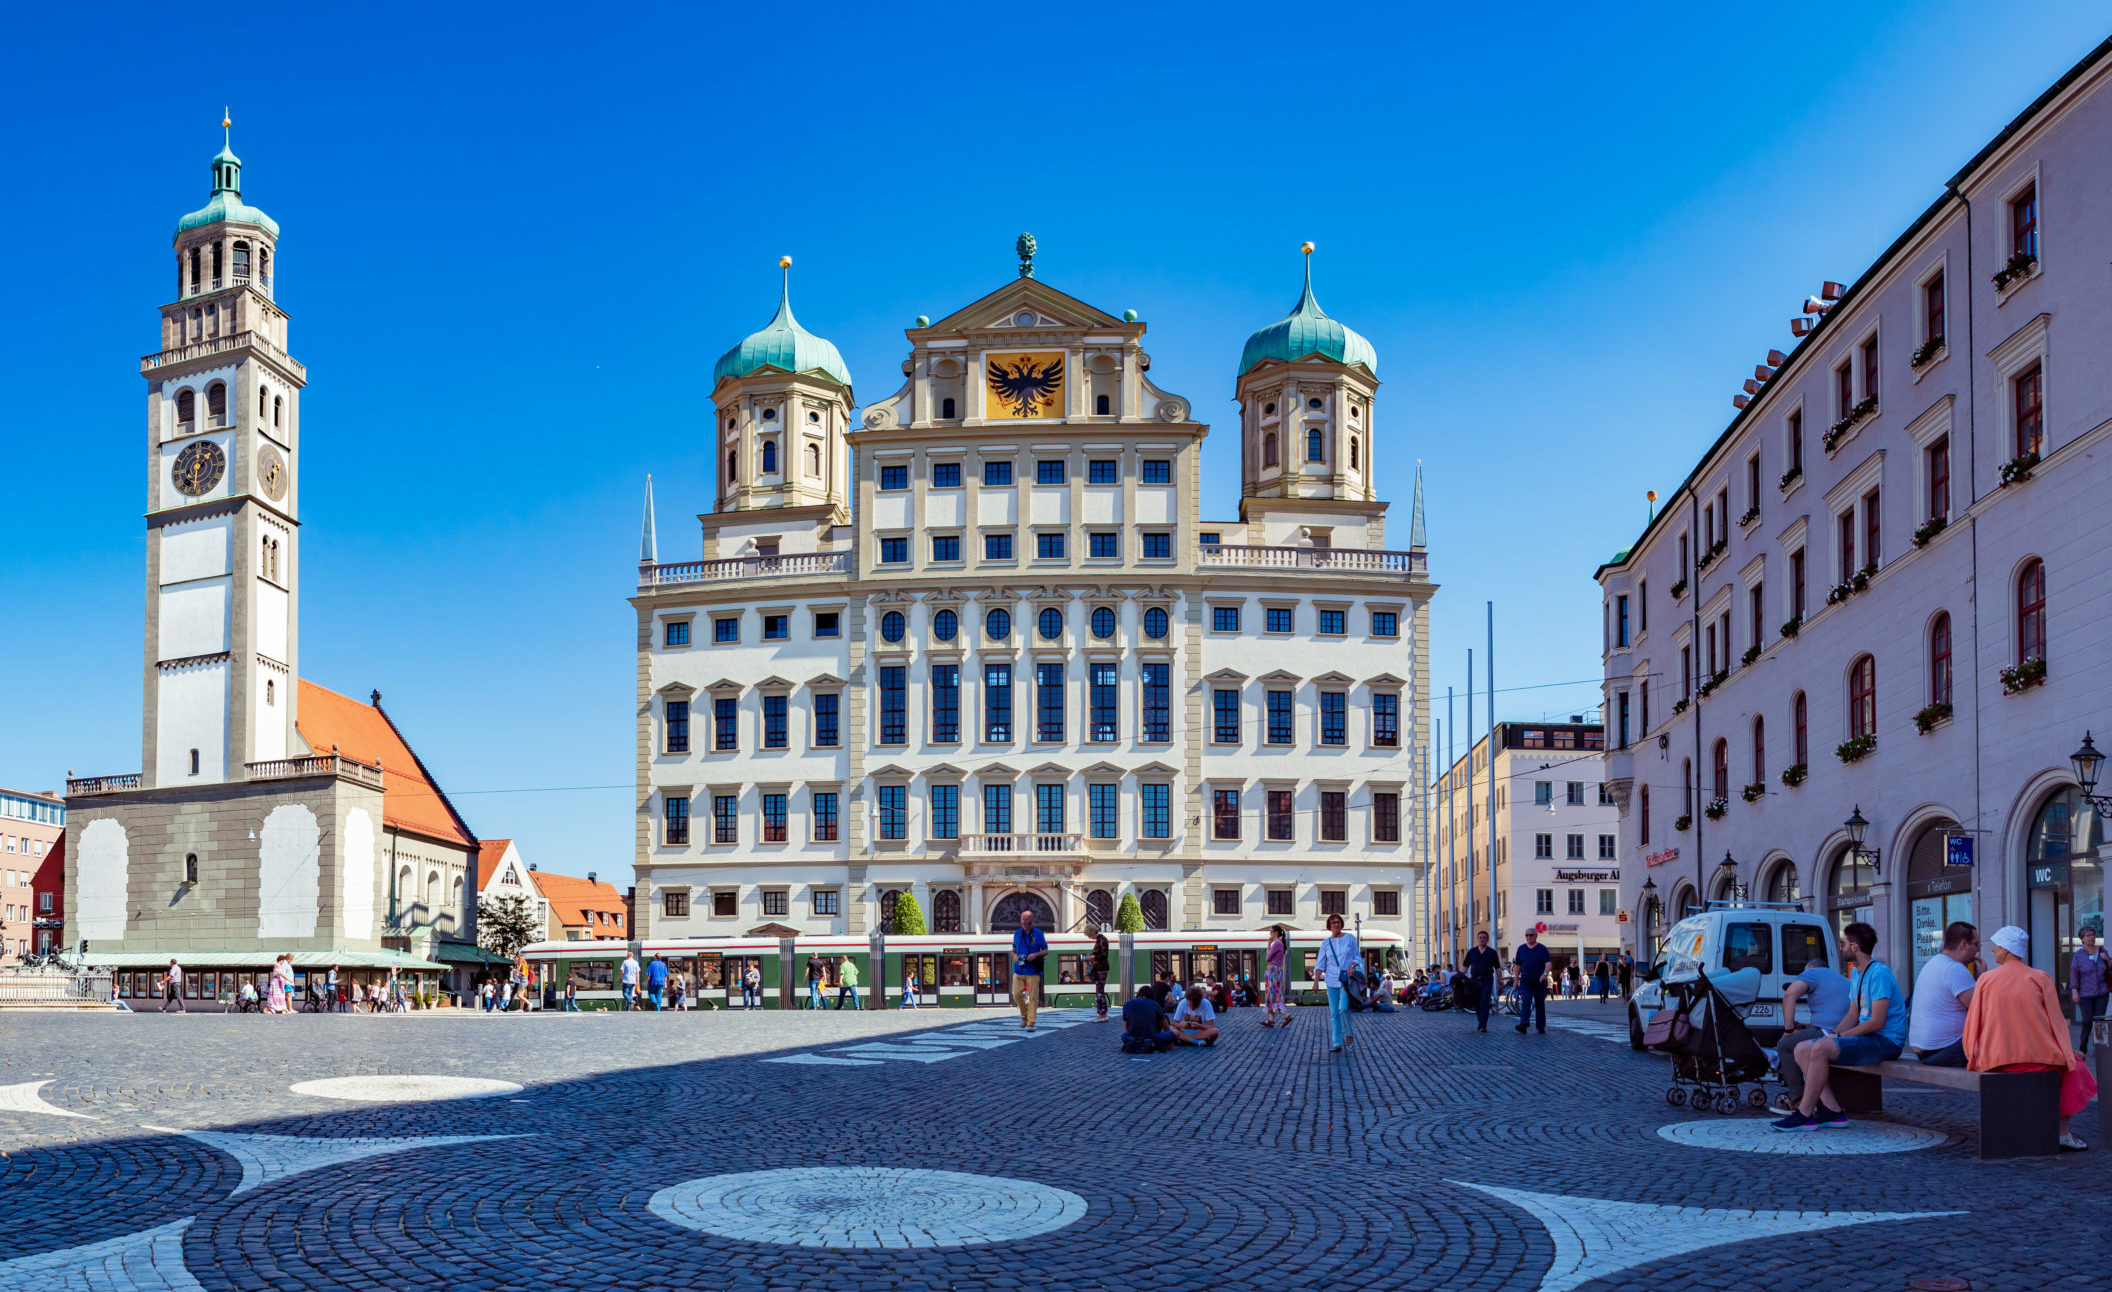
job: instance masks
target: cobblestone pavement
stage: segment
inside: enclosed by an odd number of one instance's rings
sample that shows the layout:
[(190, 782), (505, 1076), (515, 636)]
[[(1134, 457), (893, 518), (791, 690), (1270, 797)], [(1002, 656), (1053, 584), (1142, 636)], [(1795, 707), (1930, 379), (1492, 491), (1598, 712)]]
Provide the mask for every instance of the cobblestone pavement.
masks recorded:
[[(1287, 1031), (1261, 1029), (1258, 1010), (1233, 1011), (1217, 1048), (1129, 1058), (1116, 1052), (1116, 1026), (1052, 1011), (1031, 1037), (1003, 1012), (321, 1017), (0, 1015), (0, 1289), (596, 1290), (1329, 1288), (1432, 1289), (1906, 1288), (1911, 1279), (1950, 1275), (1977, 1289), (2058, 1289), (2102, 1282), (2112, 1219), (2112, 1147), (2048, 1160), (1983, 1165), (1974, 1154), (1972, 1106), (1955, 1094), (1899, 1092), (1888, 1125), (1843, 1135), (1834, 1161), (1777, 1152), (1737, 1121), (1666, 1106), (1663, 1062), (1616, 1043), (1620, 1005), (1565, 1003), (1548, 1035), (1477, 1034), (1460, 1014), (1361, 1016), (1351, 1052), (1329, 1055), (1324, 1010), (1301, 1008)], [(2094, 1141), (2095, 1107), (2077, 1120)]]

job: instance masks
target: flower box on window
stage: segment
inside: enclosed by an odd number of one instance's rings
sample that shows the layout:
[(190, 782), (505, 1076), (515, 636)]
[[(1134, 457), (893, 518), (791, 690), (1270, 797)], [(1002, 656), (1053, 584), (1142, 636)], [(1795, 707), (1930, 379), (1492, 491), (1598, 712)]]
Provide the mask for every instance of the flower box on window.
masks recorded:
[(1803, 477), (1804, 471), (1802, 465), (1792, 467), (1781, 475), (1779, 482), (1779, 488), (1786, 493), (1790, 487)]
[(1803, 615), (1797, 615), (1784, 622), (1780, 627), (1780, 635), (1787, 638), (1793, 638), (1800, 632), (1803, 619)]
[(1705, 698), (1724, 682), (1729, 677), (1729, 669), (1719, 671), (1703, 681), (1698, 689), (1698, 697)]
[(1690, 829), (1692, 822), (1691, 815), (1683, 814), (1674, 820), (1673, 827), (1677, 832), (1684, 832)]
[(1741, 526), (1749, 525), (1758, 520), (1762, 510), (1756, 501), (1741, 517), (1739, 522)]
[(1785, 787), (1794, 788), (1802, 785), (1806, 779), (1808, 774), (1807, 764), (1799, 763), (1784, 769), (1780, 777), (1781, 782)]
[(1852, 406), (1848, 414), (1835, 423), (1825, 434), (1822, 441), (1825, 452), (1832, 454), (1852, 429), (1861, 421), (1874, 414), (1878, 407), (1878, 398), (1871, 394)]
[(1690, 700), (1683, 698), (1674, 703), (1672, 711), (1675, 716), (1682, 714), (1690, 707)]
[(1750, 803), (1757, 800), (1765, 795), (1767, 788), (1765, 782), (1755, 782), (1744, 787), (1741, 792), (1741, 796), (1744, 801)]
[(1670, 593), (1675, 601), (1683, 597), (1688, 589), (1688, 579), (1682, 578), (1671, 586)]
[(2047, 664), (2043, 658), (2036, 658), (2001, 670), (2000, 679), (2005, 694), (2014, 695), (2037, 686), (2043, 685), (2047, 676)]
[(1861, 760), (1874, 750), (1877, 740), (1872, 733), (1854, 737), (1837, 745), (1837, 757), (1844, 763), (1853, 763)]
[(2012, 255), (2002, 268), (1992, 276), (1992, 282), (1999, 292), (2031, 275), (2036, 269), (2038, 261), (2027, 251), (2019, 250)]
[(1707, 803), (1704, 808), (1704, 815), (1711, 820), (1720, 820), (1728, 812), (1728, 801), (1724, 798), (1714, 798)]
[(1930, 338), (1914, 351), (1910, 358), (1910, 367), (1918, 370), (1937, 356), (1944, 349), (1944, 338), (1939, 335)]
[(1924, 546), (1947, 527), (1948, 517), (1939, 515), (1928, 518), (1915, 530), (1912, 539), (1914, 546), (1918, 548)]
[(1914, 721), (1918, 731), (1925, 735), (1953, 715), (1953, 706), (1949, 703), (1933, 703), (1920, 710), (1915, 716)]
[(2034, 450), (2020, 455), (2004, 463), (2000, 469), (2000, 485), (2006, 487), (2011, 484), (2026, 481), (2032, 477), (2034, 469), (2041, 459), (2041, 455)]
[(1748, 648), (1741, 656), (1741, 666), (1748, 666), (1758, 659), (1763, 649), (1756, 643)]

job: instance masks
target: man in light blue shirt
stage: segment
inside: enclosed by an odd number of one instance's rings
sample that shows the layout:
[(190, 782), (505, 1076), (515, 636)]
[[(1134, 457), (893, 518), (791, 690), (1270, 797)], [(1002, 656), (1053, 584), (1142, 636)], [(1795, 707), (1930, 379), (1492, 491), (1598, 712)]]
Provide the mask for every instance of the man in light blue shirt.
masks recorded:
[(1828, 1085), (1832, 1063), (1854, 1066), (1873, 1065), (1899, 1057), (1909, 1026), (1904, 998), (1892, 970), (1871, 956), (1878, 938), (1874, 927), (1858, 921), (1843, 929), (1843, 941), (1852, 958), (1853, 969), (1849, 977), (1850, 1003), (1830, 1035), (1797, 1044), (1793, 1057), (1802, 1070), (1804, 1090), (1797, 1107), (1772, 1125), (1778, 1130), (1788, 1131), (1846, 1127), (1845, 1113), (1831, 1100)]
[[(1800, 1102), (1803, 1094), (1803, 1071), (1793, 1057), (1798, 1044), (1823, 1038), (1846, 1013), (1851, 1000), (1848, 977), (1834, 968), (1816, 959), (1794, 978), (1785, 982), (1781, 1006), (1785, 1030), (1777, 1045), (1777, 1071), (1787, 1093), (1777, 1098), (1776, 1109), (1787, 1112)], [(1837, 952), (1842, 963), (1852, 962), (1851, 945), (1845, 937), (1837, 940)], [(1797, 1026), (1797, 1003), (1803, 1000), (1808, 1024)]]

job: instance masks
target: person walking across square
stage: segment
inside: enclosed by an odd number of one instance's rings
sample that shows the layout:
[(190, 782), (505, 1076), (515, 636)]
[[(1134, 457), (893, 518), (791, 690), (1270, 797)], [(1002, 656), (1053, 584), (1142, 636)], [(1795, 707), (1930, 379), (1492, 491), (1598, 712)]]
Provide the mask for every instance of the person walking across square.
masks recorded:
[(1474, 992), (1478, 1031), (1486, 1032), (1489, 1017), (1496, 998), (1496, 981), (1500, 958), (1490, 944), (1490, 935), (1484, 930), (1475, 935), (1476, 945), (1467, 952), (1464, 960), (1465, 974)]
[(839, 959), (839, 989), (835, 1007), (838, 1011), (843, 1009), (846, 996), (849, 998), (851, 1010), (856, 1011), (862, 1008), (858, 991), (859, 975), (854, 957), (846, 956)]
[(1325, 920), (1330, 936), (1322, 941), (1315, 960), (1313, 973), (1325, 983), (1330, 1017), (1331, 1051), (1339, 1053), (1346, 1045), (1353, 1045), (1354, 1037), (1349, 1015), (1348, 977), (1353, 968), (1361, 964), (1361, 949), (1355, 936), (1347, 933), (1344, 918), (1339, 914), (1329, 914)]
[(2072, 955), (2068, 978), (2069, 989), (2081, 1035), (2078, 1051), (2087, 1058), (2094, 1021), (2106, 1017), (2108, 1001), (2112, 1001), (2112, 959), (2098, 943), (2096, 930), (2085, 926), (2079, 933), (2081, 948)]
[(1537, 1032), (1545, 1034), (1547, 1027), (1545, 1006), (1549, 987), (1549, 971), (1551, 952), (1539, 943), (1537, 930), (1529, 927), (1525, 932), (1525, 944), (1517, 949), (1514, 960), (1518, 975), (1521, 1021), (1515, 1030), (1524, 1035), (1534, 1020), (1537, 1009)]
[(1020, 926), (1013, 934), (1012, 990), (1014, 1001), (1020, 1011), (1022, 1029), (1032, 1032), (1035, 1026), (1043, 970), (1042, 965), (1049, 948), (1045, 935), (1036, 927), (1034, 913), (1030, 908), (1020, 912)]
[(176, 1012), (186, 1012), (182, 994), (184, 977), (183, 971), (176, 960), (172, 959), (163, 978), (163, 999), (162, 1012), (169, 1012), (172, 1005)]

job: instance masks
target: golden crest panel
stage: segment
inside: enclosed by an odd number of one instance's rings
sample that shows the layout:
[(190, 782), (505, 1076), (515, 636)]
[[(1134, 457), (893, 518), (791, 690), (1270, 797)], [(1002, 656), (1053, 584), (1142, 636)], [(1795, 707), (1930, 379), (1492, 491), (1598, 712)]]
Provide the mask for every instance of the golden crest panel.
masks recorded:
[(1059, 417), (1063, 415), (1063, 394), (1065, 374), (1064, 354), (1060, 351), (991, 354), (985, 358), (985, 419)]

